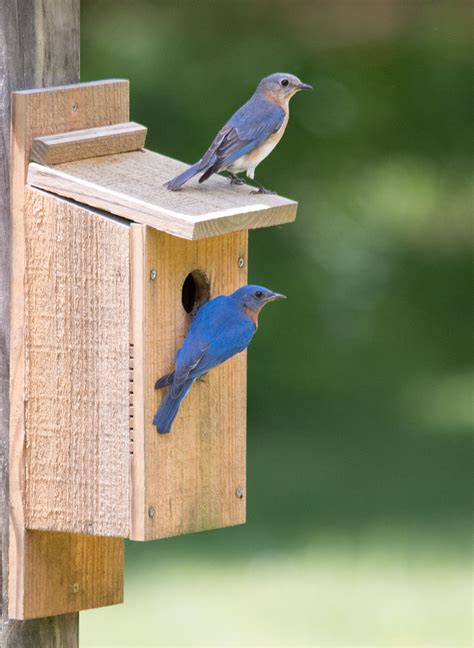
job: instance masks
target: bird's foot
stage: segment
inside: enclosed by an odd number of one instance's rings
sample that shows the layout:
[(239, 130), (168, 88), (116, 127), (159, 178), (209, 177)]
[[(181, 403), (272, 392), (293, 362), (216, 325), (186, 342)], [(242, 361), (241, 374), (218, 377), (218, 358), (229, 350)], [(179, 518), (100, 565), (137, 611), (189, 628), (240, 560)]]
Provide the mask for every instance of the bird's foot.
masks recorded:
[(230, 177), (230, 184), (233, 185), (242, 185), (246, 184), (245, 181), (240, 178), (234, 174), (228, 172)]
[(266, 188), (262, 186), (259, 186), (258, 189), (251, 191), (251, 194), (261, 194), (276, 195), (276, 192), (273, 191)]

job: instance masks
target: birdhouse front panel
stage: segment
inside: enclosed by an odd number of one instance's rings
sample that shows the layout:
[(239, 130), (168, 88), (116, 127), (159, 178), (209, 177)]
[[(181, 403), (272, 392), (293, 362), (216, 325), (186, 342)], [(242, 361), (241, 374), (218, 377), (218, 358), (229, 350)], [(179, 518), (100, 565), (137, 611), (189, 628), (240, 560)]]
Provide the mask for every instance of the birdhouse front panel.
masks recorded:
[(173, 428), (169, 434), (158, 434), (152, 419), (163, 396), (163, 390), (155, 391), (154, 386), (156, 379), (173, 370), (176, 353), (183, 341), (197, 308), (205, 301), (218, 295), (230, 293), (247, 282), (247, 231), (242, 231), (198, 241), (177, 238), (143, 225), (131, 224), (131, 376), (132, 518), (130, 538), (138, 540), (148, 540), (241, 523), (245, 522), (246, 420), (246, 354), (242, 353), (196, 382), (184, 400)]

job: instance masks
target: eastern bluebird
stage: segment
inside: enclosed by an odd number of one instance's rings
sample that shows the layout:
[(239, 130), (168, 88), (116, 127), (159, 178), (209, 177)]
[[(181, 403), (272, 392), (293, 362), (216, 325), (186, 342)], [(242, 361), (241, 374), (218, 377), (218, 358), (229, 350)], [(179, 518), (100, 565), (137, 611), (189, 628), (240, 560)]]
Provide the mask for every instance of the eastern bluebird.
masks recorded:
[(235, 113), (218, 133), (207, 151), (201, 159), (184, 172), (167, 182), (165, 186), (172, 191), (177, 190), (196, 174), (203, 172), (198, 182), (205, 182), (212, 174), (222, 171), (227, 171), (231, 178), (231, 184), (245, 184), (235, 174), (246, 171), (247, 176), (255, 182), (259, 188), (258, 193), (271, 193), (254, 180), (255, 169), (260, 162), (268, 156), (283, 136), (289, 117), (289, 102), (293, 95), (304, 89), (313, 89), (310, 85), (303, 83), (293, 74), (277, 73), (266, 77), (261, 81), (252, 97)]
[(152, 421), (160, 434), (169, 433), (180, 406), (181, 402), (191, 387), (194, 381), (207, 372), (247, 348), (255, 333), (258, 325), (258, 315), (263, 306), (271, 301), (285, 298), (285, 296), (256, 285), (246, 285), (227, 296), (219, 296), (202, 305), (193, 320), (182, 346), (177, 353), (175, 370), (156, 381), (155, 388), (170, 387)]

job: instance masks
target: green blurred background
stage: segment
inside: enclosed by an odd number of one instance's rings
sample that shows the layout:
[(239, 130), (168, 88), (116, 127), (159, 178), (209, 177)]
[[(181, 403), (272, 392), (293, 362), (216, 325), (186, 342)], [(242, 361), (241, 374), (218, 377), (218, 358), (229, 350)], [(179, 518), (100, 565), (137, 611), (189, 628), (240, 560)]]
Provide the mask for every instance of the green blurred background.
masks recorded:
[(127, 543), (125, 605), (81, 614), (82, 647), (141, 646), (471, 646), (472, 378), (471, 314), (472, 236), (470, 219), (472, 196), (471, 2), (372, 1), (363, 2), (233, 1), (82, 1), (82, 81), (118, 77), (131, 79), (131, 117), (149, 127), (147, 147), (190, 162), (200, 157), (217, 130), (249, 96), (262, 76), (277, 71), (290, 71), (316, 87), (314, 92), (295, 97), (289, 127), (278, 149), (257, 169), (260, 182), (301, 202), (295, 225), (251, 232), (250, 279), (287, 294), (289, 299), (265, 312), (249, 354), (248, 479), (248, 523), (244, 526), (143, 544)]

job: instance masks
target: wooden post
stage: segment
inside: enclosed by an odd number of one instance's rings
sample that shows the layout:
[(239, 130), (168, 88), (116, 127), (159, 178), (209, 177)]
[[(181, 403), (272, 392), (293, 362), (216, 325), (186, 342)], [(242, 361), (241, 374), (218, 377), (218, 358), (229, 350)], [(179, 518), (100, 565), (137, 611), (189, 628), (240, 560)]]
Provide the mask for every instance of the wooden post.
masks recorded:
[(10, 139), (10, 95), (11, 91), (79, 82), (79, 0), (24, 0), (20, 3), (15, 0), (0, 0), (0, 244), (0, 477), (1, 481), (0, 516), (2, 560), (0, 638), (2, 648), (30, 648), (38, 646), (45, 648), (76, 648), (78, 644), (78, 613), (23, 622), (8, 620), (7, 584), (8, 580), (8, 543), (9, 521), (8, 509), (9, 409), (9, 396), (10, 242), (9, 170)]

